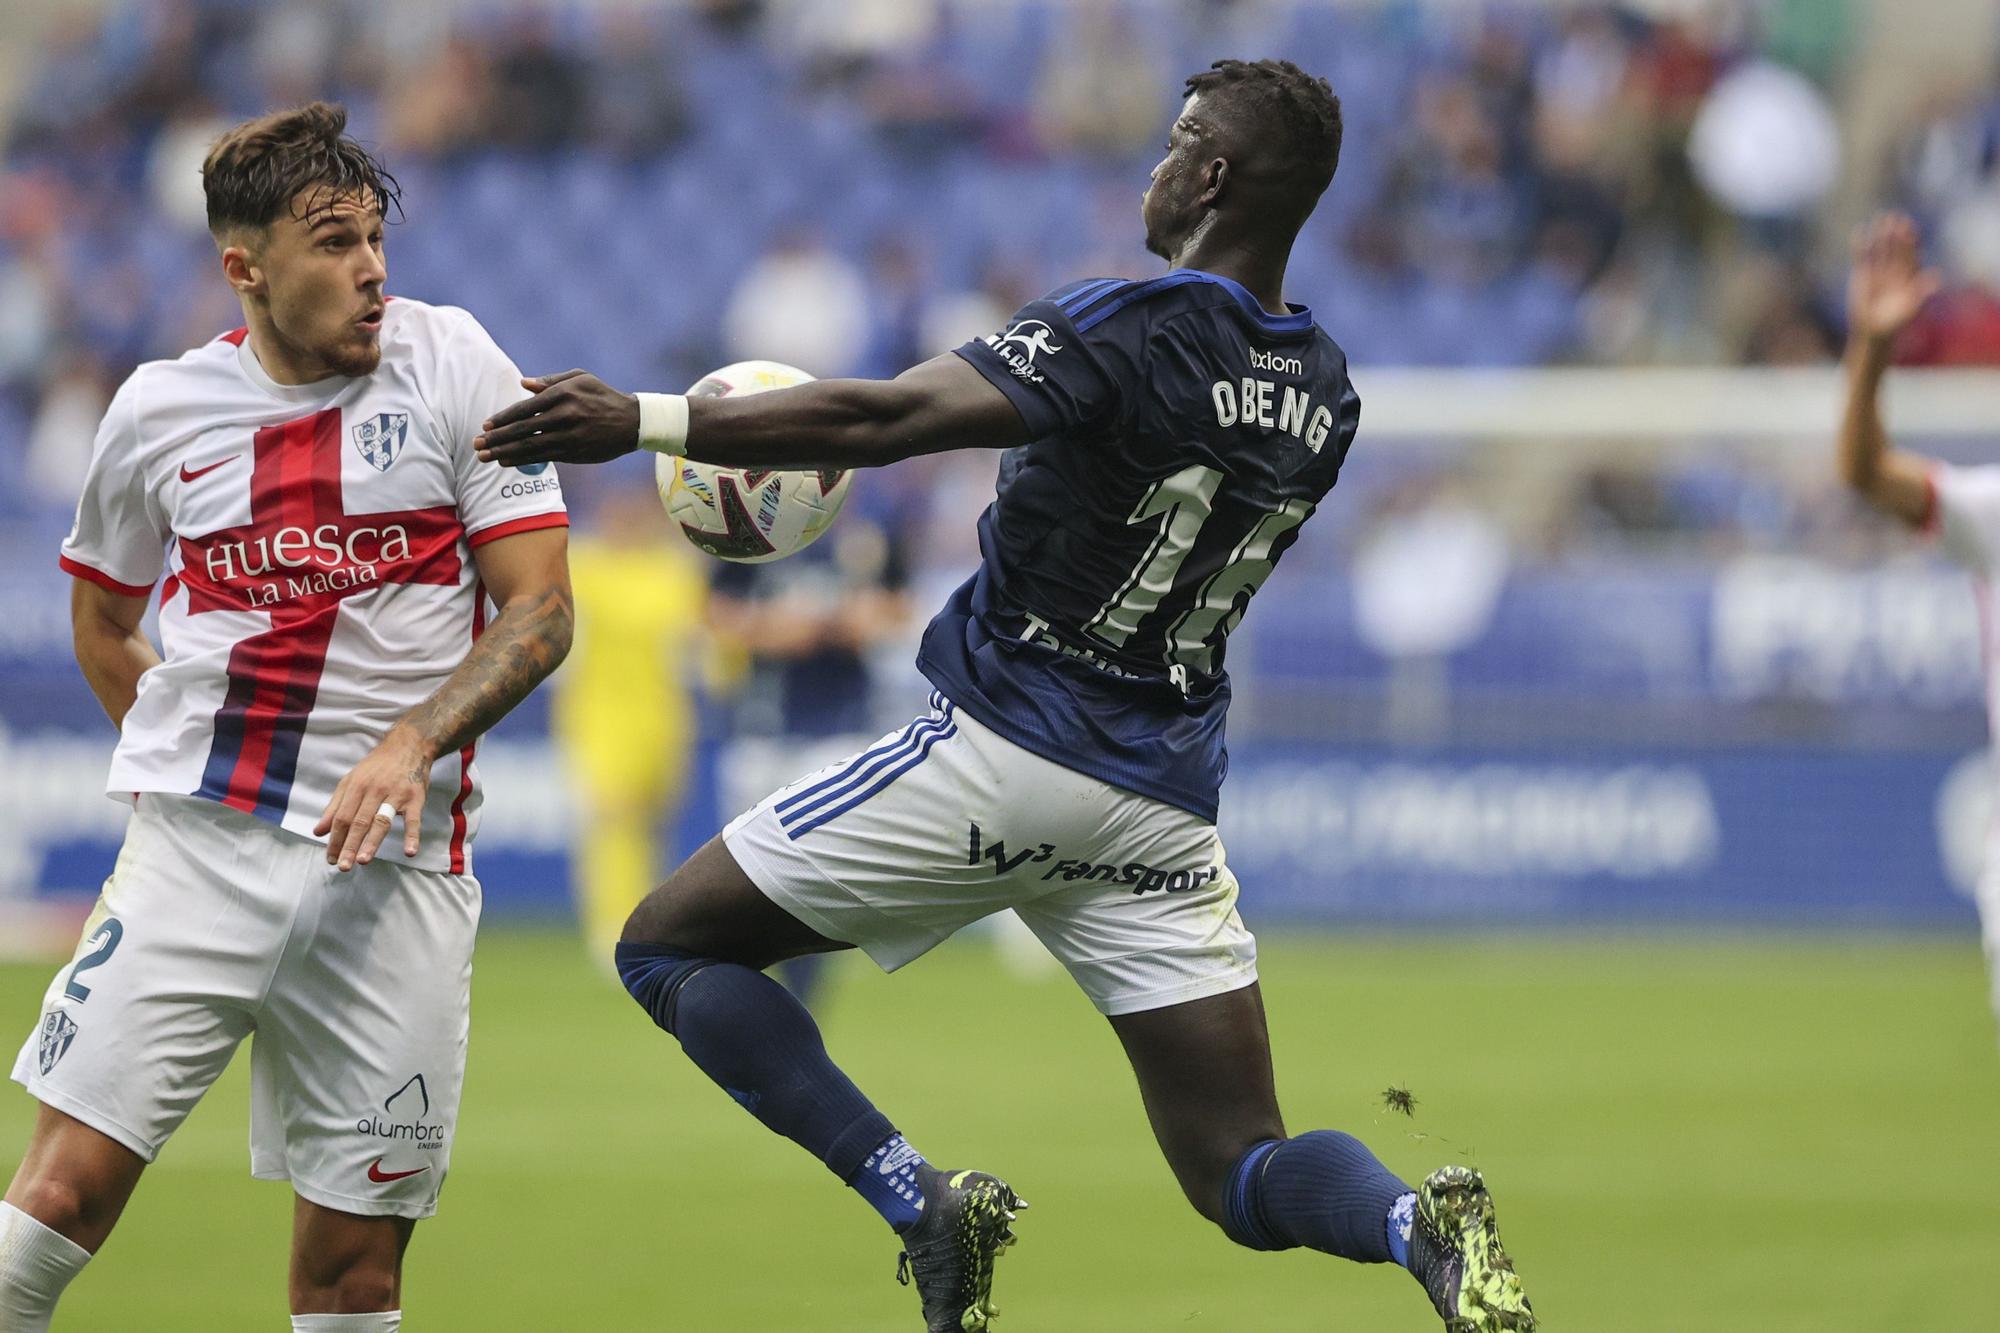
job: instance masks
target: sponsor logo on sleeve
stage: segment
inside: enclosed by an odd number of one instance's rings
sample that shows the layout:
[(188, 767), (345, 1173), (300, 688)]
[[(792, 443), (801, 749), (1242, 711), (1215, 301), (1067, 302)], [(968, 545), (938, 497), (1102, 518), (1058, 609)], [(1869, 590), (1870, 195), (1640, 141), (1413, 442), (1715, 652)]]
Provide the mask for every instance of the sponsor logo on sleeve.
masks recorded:
[(1036, 357), (1061, 353), (1064, 345), (1053, 343), (1054, 329), (1043, 320), (1030, 319), (1017, 322), (1003, 334), (988, 335), (984, 340), (1009, 366), (1012, 373), (1030, 383), (1041, 384), (1046, 377), (1036, 367)]
[(521, 498), (541, 493), (560, 492), (560, 482), (554, 474), (546, 475), (553, 465), (549, 460), (517, 466), (507, 466), (506, 471), (514, 475), (500, 486), (499, 493), (502, 498)]
[(504, 498), (519, 498), (542, 493), (560, 492), (560, 482), (555, 474), (544, 475), (552, 466), (551, 462), (544, 461), (510, 468), (506, 470), (517, 475), (500, 485), (499, 494)]

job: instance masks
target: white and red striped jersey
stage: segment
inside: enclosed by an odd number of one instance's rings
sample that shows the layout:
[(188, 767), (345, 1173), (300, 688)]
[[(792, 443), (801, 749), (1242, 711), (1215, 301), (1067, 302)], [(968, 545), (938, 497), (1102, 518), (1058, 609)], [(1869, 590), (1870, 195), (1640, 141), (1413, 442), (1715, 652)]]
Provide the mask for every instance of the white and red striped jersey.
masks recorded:
[[(120, 798), (153, 790), (203, 796), (309, 836), (335, 786), (404, 713), (431, 695), (464, 658), (484, 619), (485, 596), (471, 555), (476, 546), (515, 533), (568, 523), (553, 466), (514, 470), (478, 461), (471, 444), (486, 416), (525, 395), (517, 368), (468, 312), (397, 298), (383, 314), (380, 366), (367, 376), (281, 386), (264, 373), (241, 329), (173, 360), (141, 365), (117, 392), (100, 427), (62, 568), (130, 596), (146, 596), (164, 572), (159, 621), (164, 663), (143, 675), (113, 758), (107, 789)], [(480, 800), (471, 747), (434, 765), (416, 867), (466, 874)]]

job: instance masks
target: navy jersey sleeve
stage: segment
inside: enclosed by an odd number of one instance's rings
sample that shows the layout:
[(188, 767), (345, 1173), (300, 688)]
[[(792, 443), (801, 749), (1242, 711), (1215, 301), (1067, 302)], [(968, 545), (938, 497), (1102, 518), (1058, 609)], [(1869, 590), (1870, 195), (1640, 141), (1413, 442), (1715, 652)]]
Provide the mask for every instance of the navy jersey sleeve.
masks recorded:
[(1127, 413), (1127, 386), (1141, 382), (1144, 350), (1134, 332), (1135, 321), (1109, 318), (1118, 308), (1116, 291), (1131, 285), (1122, 280), (1102, 279), (1065, 287), (1020, 309), (1002, 331), (966, 343), (956, 351), (1011, 400), (1035, 440), (1118, 422)]

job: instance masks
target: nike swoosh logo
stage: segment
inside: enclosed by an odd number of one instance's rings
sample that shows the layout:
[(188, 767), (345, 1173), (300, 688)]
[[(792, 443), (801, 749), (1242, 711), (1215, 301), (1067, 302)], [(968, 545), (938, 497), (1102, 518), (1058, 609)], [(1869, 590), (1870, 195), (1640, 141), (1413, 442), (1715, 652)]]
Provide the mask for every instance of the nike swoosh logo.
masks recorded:
[(382, 1172), (381, 1167), (382, 1159), (378, 1157), (368, 1166), (367, 1178), (374, 1183), (389, 1183), (421, 1174), (429, 1169), (428, 1165), (407, 1171), (397, 1172)]
[(241, 455), (233, 455), (217, 462), (198, 469), (190, 470), (185, 464), (181, 465), (179, 476), (183, 483), (191, 482), (208, 473), (236, 460)]

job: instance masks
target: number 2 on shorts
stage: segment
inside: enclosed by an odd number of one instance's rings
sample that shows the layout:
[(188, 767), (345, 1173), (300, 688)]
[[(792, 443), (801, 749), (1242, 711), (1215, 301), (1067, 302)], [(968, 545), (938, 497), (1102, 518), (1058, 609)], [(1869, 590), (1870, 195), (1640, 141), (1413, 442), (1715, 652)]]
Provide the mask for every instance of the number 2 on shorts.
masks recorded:
[(88, 953), (74, 964), (70, 977), (65, 986), (65, 995), (80, 1002), (87, 1001), (91, 993), (90, 987), (81, 984), (79, 979), (83, 973), (108, 961), (120, 943), (123, 932), (122, 923), (115, 918), (107, 918), (100, 926), (95, 936), (95, 943)]

